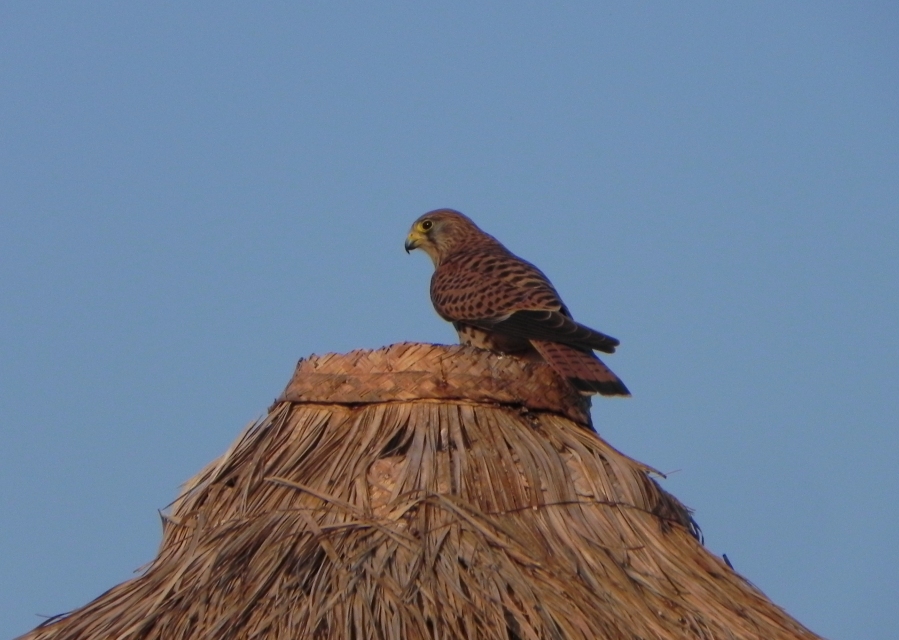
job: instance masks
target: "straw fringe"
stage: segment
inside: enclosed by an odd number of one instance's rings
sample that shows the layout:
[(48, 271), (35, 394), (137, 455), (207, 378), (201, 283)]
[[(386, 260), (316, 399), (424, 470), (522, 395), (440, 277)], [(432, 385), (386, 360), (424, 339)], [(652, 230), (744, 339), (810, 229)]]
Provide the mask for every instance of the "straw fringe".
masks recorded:
[(350, 404), (283, 401), (241, 435), (229, 451), (193, 478), (165, 516), (160, 552), (143, 575), (117, 586), (89, 604), (22, 637), (29, 640), (118, 638), (123, 639), (413, 639), (663, 639), (678, 638), (778, 640), (816, 637), (701, 546), (689, 512), (649, 477), (650, 469), (616, 451), (594, 433), (557, 413), (535, 412), (514, 404), (428, 400)]

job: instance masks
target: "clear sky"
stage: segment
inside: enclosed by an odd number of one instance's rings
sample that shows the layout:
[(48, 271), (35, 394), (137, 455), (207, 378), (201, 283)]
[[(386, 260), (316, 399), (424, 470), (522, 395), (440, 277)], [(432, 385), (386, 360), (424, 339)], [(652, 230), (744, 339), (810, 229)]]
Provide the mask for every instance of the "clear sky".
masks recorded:
[(39, 2), (9, 0), (0, 8), (0, 638), (21, 634), (49, 616), (84, 604), (153, 558), (160, 537), (159, 510), (282, 391), (299, 356), (410, 341), (453, 342), (455, 333), (433, 313), (428, 297), (429, 260), (402, 252), (410, 222), (430, 208), (456, 207), (549, 275), (578, 319), (623, 341), (609, 363), (635, 394), (631, 400), (596, 400), (593, 418), (600, 433), (625, 453), (670, 474), (664, 486), (693, 508), (712, 553), (727, 553), (737, 570), (814, 631), (833, 639), (887, 640), (899, 629), (899, 481), (899, 4), (892, 2), (619, 3)]

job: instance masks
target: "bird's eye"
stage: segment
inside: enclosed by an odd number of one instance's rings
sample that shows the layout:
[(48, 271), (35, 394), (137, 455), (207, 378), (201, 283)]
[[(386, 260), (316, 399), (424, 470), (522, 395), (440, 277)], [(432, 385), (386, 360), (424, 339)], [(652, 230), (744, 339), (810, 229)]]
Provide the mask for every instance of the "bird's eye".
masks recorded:
[(421, 229), (425, 231), (426, 231), (430, 230), (433, 226), (433, 222), (430, 220), (426, 220), (421, 223)]

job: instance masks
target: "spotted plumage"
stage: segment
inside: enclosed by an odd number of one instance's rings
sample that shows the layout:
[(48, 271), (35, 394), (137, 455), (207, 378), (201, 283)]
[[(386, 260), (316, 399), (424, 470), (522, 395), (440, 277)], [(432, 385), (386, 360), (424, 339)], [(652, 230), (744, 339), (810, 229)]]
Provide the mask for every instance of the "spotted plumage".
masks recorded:
[(517, 257), (461, 213), (447, 208), (424, 214), (414, 223), (406, 241), (406, 251), (421, 248), (432, 260), (435, 266), (430, 289), (432, 302), (439, 316), (453, 323), (462, 343), (532, 359), (545, 361), (583, 393), (599, 393), (605, 395), (629, 395), (627, 388), (594, 354), (594, 350), (613, 354), (619, 341), (576, 322), (545, 275), (535, 266)]

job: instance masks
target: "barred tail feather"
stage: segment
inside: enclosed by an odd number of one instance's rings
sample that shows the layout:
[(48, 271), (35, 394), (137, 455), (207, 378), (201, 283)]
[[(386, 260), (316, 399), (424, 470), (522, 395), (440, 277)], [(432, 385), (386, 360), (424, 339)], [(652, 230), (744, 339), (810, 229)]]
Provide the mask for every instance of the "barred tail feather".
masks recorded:
[(591, 351), (583, 351), (564, 344), (539, 340), (531, 340), (530, 342), (544, 360), (561, 375), (568, 380), (581, 392), (591, 394), (629, 396), (630, 393), (622, 381)]

